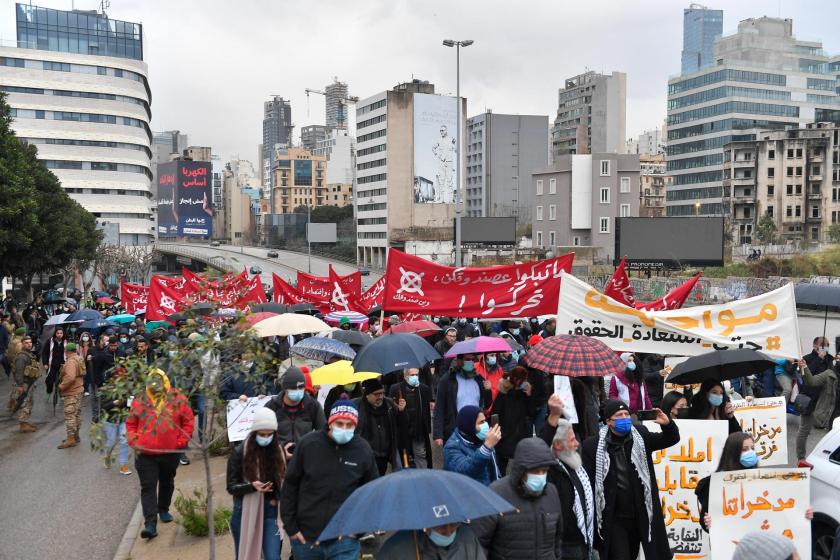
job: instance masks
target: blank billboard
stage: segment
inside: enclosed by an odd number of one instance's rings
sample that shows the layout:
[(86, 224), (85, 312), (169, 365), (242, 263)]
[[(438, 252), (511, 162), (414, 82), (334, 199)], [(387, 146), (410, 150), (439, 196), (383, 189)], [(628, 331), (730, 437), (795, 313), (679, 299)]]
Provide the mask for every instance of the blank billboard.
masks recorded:
[(723, 237), (724, 223), (722, 217), (666, 217), (664, 218), (617, 218), (615, 242), (616, 263), (626, 255), (628, 264), (652, 267), (710, 266), (723, 266), (724, 241)]
[(511, 245), (515, 244), (517, 239), (516, 232), (516, 217), (461, 217), (461, 240), (462, 244), (481, 244), (504, 245)]
[(307, 237), (309, 242), (314, 243), (336, 243), (337, 239), (337, 227), (336, 223), (309, 223), (307, 226)]

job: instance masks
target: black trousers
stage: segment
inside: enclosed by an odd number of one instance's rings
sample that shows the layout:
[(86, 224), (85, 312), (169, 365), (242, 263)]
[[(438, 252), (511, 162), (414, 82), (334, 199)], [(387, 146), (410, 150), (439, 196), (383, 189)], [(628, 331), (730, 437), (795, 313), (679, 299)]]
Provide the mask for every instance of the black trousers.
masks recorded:
[(179, 462), (179, 453), (170, 453), (157, 455), (141, 454), (136, 455), (135, 465), (141, 486), (141, 503), (145, 522), (155, 522), (159, 513), (168, 512), (174, 491), (174, 481)]
[(608, 556), (605, 560), (636, 560), (638, 557), (641, 543), (641, 539), (638, 529), (638, 521), (634, 518), (616, 517), (615, 517), (611, 526), (611, 534), (609, 538), (609, 547)]

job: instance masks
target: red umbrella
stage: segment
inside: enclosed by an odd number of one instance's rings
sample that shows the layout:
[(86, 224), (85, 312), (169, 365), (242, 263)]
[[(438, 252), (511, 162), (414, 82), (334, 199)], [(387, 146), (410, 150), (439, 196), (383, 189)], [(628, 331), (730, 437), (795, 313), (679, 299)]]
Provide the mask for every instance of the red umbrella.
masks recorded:
[(278, 315), (278, 313), (270, 312), (258, 312), (249, 314), (244, 317), (244, 323), (239, 323), (245, 328), (249, 328), (261, 321), (268, 318)]
[(109, 297), (105, 296), (96, 299), (96, 303), (99, 304), (113, 304), (115, 303), (113, 299)]
[(624, 363), (606, 344), (597, 339), (580, 335), (559, 335), (546, 338), (531, 348), (524, 357), (526, 364), (531, 367), (547, 373), (571, 377), (594, 376), (604, 376), (623, 371)]
[(416, 334), (422, 337), (428, 337), (440, 332), (441, 327), (433, 322), (428, 320), (414, 320), (400, 323), (389, 329), (388, 332), (395, 333), (407, 333)]

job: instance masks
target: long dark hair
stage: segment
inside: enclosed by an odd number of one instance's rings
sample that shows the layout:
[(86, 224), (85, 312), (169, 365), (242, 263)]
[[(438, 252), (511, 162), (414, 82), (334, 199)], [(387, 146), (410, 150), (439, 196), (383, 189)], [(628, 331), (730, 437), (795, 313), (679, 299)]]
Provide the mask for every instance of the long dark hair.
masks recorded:
[(671, 411), (676, 404), (680, 399), (687, 399), (685, 395), (678, 391), (670, 391), (665, 394), (661, 400), (659, 408), (667, 415), (671, 418)]
[(707, 379), (701, 385), (700, 389), (692, 398), (690, 405), (689, 417), (693, 419), (706, 419), (711, 412), (712, 406), (708, 401), (708, 395), (711, 389), (716, 386), (720, 386), (723, 390), (723, 401), (718, 408), (718, 415), (720, 419), (726, 419), (724, 411), (726, 404), (729, 400), (724, 386), (720, 381), (712, 379)]
[(753, 439), (751, 435), (745, 432), (734, 432), (727, 437), (722, 451), (720, 460), (716, 472), (732, 471), (744, 469), (740, 461), (744, 440)]
[(256, 443), (256, 431), (252, 431), (243, 444), (243, 472), (247, 480), (264, 482), (271, 481), (275, 482), (275, 487), (285, 478), (286, 466), (285, 456), (275, 431), (272, 441), (268, 446), (262, 447)]

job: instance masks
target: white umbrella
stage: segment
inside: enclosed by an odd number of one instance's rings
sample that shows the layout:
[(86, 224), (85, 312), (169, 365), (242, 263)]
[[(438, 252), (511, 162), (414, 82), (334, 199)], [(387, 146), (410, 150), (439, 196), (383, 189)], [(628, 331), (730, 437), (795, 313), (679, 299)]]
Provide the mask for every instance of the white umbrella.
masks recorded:
[(57, 314), (59, 315), (54, 315), (48, 319), (44, 326), (49, 326), (58, 325), (64, 323), (69, 314)]
[(329, 328), (327, 324), (321, 320), (312, 316), (293, 313), (284, 313), (263, 320), (255, 324), (253, 328), (260, 337), (279, 336), (283, 337), (285, 336), (320, 332)]

